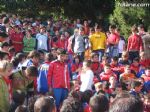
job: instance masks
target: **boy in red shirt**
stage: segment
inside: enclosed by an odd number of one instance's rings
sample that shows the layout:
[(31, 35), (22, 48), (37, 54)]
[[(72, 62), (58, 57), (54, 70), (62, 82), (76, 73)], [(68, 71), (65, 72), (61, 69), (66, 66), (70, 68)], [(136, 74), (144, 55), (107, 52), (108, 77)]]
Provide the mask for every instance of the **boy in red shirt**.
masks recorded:
[(138, 30), (136, 26), (134, 26), (136, 25), (132, 26), (131, 31), (132, 31), (132, 35), (130, 35), (130, 37), (128, 39), (127, 51), (129, 52), (129, 58), (132, 62), (134, 58), (139, 57), (139, 51), (140, 53), (143, 49), (143, 45), (141, 37), (137, 34)]

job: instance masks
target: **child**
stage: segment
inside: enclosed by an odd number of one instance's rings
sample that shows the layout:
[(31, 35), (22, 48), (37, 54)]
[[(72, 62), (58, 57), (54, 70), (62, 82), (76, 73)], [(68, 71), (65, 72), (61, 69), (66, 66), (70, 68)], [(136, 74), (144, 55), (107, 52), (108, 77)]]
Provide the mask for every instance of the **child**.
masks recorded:
[(132, 69), (134, 73), (137, 74), (139, 71), (140, 66), (139, 62), (139, 58), (135, 58), (134, 57), (133, 62), (131, 65), (131, 71)]
[(120, 75), (120, 82), (124, 82), (132, 80), (136, 78), (135, 75), (136, 74), (131, 73), (131, 70), (130, 65), (126, 65), (125, 68), (125, 72)]
[(145, 82), (150, 81), (150, 67), (147, 67), (145, 70), (145, 74), (144, 74), (140, 77), (143, 77), (145, 81)]
[(112, 75), (113, 76), (117, 79), (117, 78), (116, 74), (112, 71), (109, 64), (106, 64), (104, 67), (104, 72), (101, 73), (100, 76), (101, 81), (109, 81), (109, 79)]

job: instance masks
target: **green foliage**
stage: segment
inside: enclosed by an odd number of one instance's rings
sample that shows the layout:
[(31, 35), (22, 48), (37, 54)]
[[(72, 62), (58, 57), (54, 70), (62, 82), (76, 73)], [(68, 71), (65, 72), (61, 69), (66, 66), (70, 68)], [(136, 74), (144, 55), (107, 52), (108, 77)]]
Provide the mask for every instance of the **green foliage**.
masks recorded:
[[(131, 2), (127, 2), (120, 0), (116, 0), (115, 5), (115, 11), (114, 9), (113, 14), (110, 15), (109, 19), (111, 24), (117, 24), (120, 29), (121, 29), (121, 33), (127, 38), (130, 34), (130, 29), (132, 25), (136, 24), (138, 25), (142, 23), (147, 27), (150, 26), (150, 1), (146, 0), (141, 0), (143, 1), (138, 0)], [(134, 6), (129, 6), (127, 7), (123, 6), (123, 3), (127, 4), (128, 3), (134, 4), (135, 3), (149, 3), (149, 6), (142, 7), (136, 6), (132, 7)]]
[(22, 16), (39, 16), (39, 15), (43, 17), (44, 16), (48, 16), (52, 14), (56, 17), (54, 18), (65, 17), (73, 18), (90, 19), (95, 20), (99, 19), (99, 16), (103, 15), (103, 17), (107, 17), (112, 11), (114, 7), (114, 1), (116, 0), (0, 0), (0, 7), (2, 6), (5, 8), (1, 9), (0, 10), (1, 11), (3, 11), (11, 13), (16, 13)]

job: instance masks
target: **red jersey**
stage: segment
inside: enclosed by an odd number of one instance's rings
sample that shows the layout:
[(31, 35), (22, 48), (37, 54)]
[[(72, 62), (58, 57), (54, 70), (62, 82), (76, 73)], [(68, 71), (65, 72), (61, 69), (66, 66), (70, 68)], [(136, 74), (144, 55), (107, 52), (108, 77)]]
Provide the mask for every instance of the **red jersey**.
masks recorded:
[(117, 78), (116, 74), (112, 73), (114, 72), (111, 72), (107, 74), (104, 72), (103, 71), (100, 75), (100, 79), (103, 81), (109, 81), (109, 79), (111, 76), (115, 76), (116, 80)]
[(67, 49), (68, 43), (67, 39), (63, 40), (59, 39), (57, 43), (57, 47), (60, 48)]
[(11, 37), (11, 40), (14, 47), (16, 51), (17, 52), (21, 52), (23, 48), (23, 39), (24, 35), (20, 32), (21, 33), (13, 33)]
[(70, 78), (68, 69), (68, 65), (66, 63), (58, 61), (58, 60), (51, 62), (49, 67), (48, 74), (47, 79), (48, 77), (48, 83), (49, 87), (56, 88), (65, 88), (70, 89)]
[(136, 34), (133, 35), (132, 35), (128, 38), (128, 42), (127, 49), (129, 51), (138, 51), (143, 50), (143, 45), (142, 40), (140, 36)]
[(113, 45), (118, 44), (120, 38), (118, 34), (117, 33), (112, 33), (114, 34), (110, 34), (108, 37), (107, 41), (109, 45)]

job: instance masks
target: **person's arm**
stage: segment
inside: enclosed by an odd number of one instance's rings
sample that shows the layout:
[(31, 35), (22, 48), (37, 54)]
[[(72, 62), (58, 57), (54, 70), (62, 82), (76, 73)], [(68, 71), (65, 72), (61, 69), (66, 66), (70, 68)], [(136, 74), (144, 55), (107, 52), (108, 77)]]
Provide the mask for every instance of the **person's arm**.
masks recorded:
[(52, 80), (54, 67), (54, 63), (50, 63), (49, 69), (48, 70), (47, 79), (49, 88), (52, 88)]

